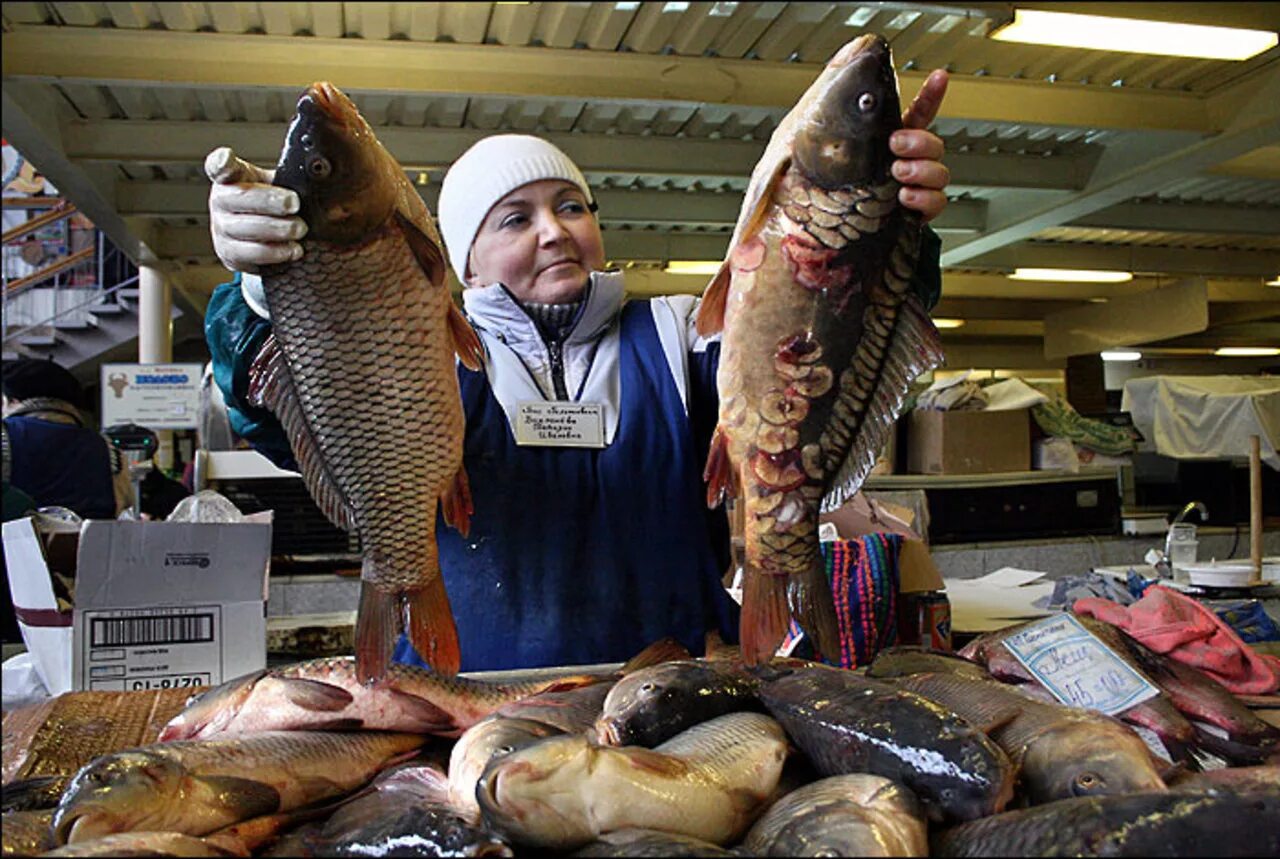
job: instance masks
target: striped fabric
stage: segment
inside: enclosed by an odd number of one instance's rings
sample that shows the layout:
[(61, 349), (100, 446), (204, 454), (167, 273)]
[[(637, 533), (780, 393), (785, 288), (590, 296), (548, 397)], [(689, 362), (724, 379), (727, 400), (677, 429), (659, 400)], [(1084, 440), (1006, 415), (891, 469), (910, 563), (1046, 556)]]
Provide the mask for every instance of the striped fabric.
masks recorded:
[[(903, 540), (899, 535), (876, 533), (849, 540), (839, 540), (821, 543), (825, 571), (832, 588), (839, 624), (841, 651), (838, 655), (821, 655), (822, 661), (845, 668), (852, 668), (869, 663), (879, 651), (897, 642), (897, 608), (899, 589), (899, 554)], [(819, 657), (794, 619), (779, 651), (796, 657), (814, 659)]]

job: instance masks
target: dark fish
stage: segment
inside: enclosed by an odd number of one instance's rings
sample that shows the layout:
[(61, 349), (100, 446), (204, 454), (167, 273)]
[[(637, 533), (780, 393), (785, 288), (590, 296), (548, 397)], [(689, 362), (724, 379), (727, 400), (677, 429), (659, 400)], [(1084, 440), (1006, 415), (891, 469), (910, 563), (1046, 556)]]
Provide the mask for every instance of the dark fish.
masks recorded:
[(1094, 711), (1035, 701), (996, 681), (969, 678), (952, 674), (918, 674), (896, 679), (894, 685), (926, 697), (975, 724), (990, 725), (990, 736), (1020, 769), (1023, 788), (1031, 803), (1042, 803), (1073, 796), (1112, 794), (1164, 789), (1164, 784), (1145, 744), (1132, 730), (1116, 719)]
[(17, 811), (32, 811), (52, 808), (56, 806), (65, 788), (71, 779), (71, 775), (57, 775), (55, 776), (40, 776), (4, 784), (1, 790), (0, 811), (6, 813)]
[(495, 712), (497, 716), (535, 721), (567, 733), (580, 733), (592, 728), (614, 683), (605, 682), (575, 689), (545, 691), (504, 705)]
[(224, 739), (160, 743), (101, 756), (80, 769), (64, 793), (52, 822), (58, 844), (88, 840), (110, 834), (136, 830), (180, 832), (200, 836), (251, 818), (281, 813), (349, 793), (423, 744), (425, 736), (373, 731), (360, 733), (274, 732)]
[(902, 785), (880, 776), (865, 774), (851, 774), (822, 779), (792, 792), (773, 805), (753, 826), (742, 845), (743, 851), (752, 856), (926, 856), (928, 850), (927, 827), (922, 808), (914, 794)]
[(1005, 753), (975, 725), (921, 695), (839, 669), (816, 665), (801, 669), (761, 669), (760, 699), (824, 776), (868, 772), (898, 781), (915, 791), (933, 817), (965, 821), (1001, 811), (1014, 794), (1014, 768)]
[(604, 834), (596, 841), (570, 855), (577, 857), (666, 857), (674, 856), (697, 857), (724, 857), (740, 855), (712, 843), (695, 838), (656, 830), (636, 829), (625, 829)]
[(1280, 856), (1280, 792), (1246, 794), (1225, 791), (1211, 794), (1149, 793), (1071, 798), (966, 823), (943, 832), (932, 839), (932, 855), (941, 857), (1068, 856), (1167, 857)]
[(352, 102), (329, 82), (316, 82), (299, 98), (273, 182), (298, 193), (307, 230), (301, 260), (263, 268), (262, 276), (273, 329), (250, 371), (250, 399), (279, 416), (310, 494), (336, 527), (358, 532), (363, 549), (362, 586), (356, 630), (357, 673), (362, 682), (383, 676), (398, 634), (404, 631), (424, 660), (441, 674), (456, 674), (460, 661), (456, 629), (439, 565), (435, 533), (438, 507), (446, 522), (466, 534), (472, 505), (461, 454), (464, 428), (454, 354), (473, 370), (482, 365), (480, 340), (452, 299), (445, 281), (446, 263), (433, 219), (399, 162), (385, 149)]
[(902, 124), (896, 75), (887, 41), (870, 33), (843, 45), (779, 125), (754, 170), (725, 263), (703, 297), (696, 326), (703, 336), (724, 330), (718, 374), (719, 420), (705, 470), (710, 506), (736, 496), (743, 511), (744, 567), (741, 650), (748, 665), (771, 658), (794, 617), (822, 654), (839, 655), (840, 628), (819, 550), (818, 517), (852, 497), (873, 465), (917, 375), (942, 363), (940, 337), (909, 285), (919, 253), (922, 225), (919, 215), (900, 207), (888, 139)]
[(879, 652), (866, 669), (866, 676), (879, 679), (892, 678), (921, 673), (952, 673), (980, 679), (991, 679), (991, 675), (983, 666), (952, 653), (916, 646), (900, 645), (887, 648)]
[(760, 706), (755, 693), (759, 682), (725, 662), (687, 660), (667, 663), (631, 674), (614, 685), (604, 702), (595, 730), (600, 742), (616, 746), (637, 745), (652, 748), (696, 724), (727, 713), (745, 710), (758, 710)]
[(1280, 764), (1240, 767), (1233, 767), (1181, 775), (1169, 783), (1170, 790), (1183, 792), (1192, 791), (1209, 791), (1226, 789), (1238, 792), (1269, 791), (1280, 789)]

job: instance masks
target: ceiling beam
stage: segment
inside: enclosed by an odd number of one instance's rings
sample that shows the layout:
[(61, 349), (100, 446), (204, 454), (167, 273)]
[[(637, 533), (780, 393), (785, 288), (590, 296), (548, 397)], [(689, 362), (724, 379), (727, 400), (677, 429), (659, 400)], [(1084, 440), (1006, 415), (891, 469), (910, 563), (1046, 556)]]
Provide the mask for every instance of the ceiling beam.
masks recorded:
[[(317, 79), (327, 79), (351, 91), (662, 101), (790, 108), (820, 72), (819, 65), (605, 51), (295, 36), (17, 25), (3, 36), (3, 76), (154, 86), (241, 88), (279, 86), (301, 89)], [(955, 75), (940, 116), (985, 122), (1062, 125), (1115, 129), (1158, 129), (1214, 132), (1205, 99), (1194, 94)], [(927, 70), (899, 72), (902, 92), (914, 95), (926, 77)]]
[[(1275, 69), (1225, 130), (1207, 139), (1187, 145), (1175, 144), (1173, 135), (1132, 136), (1129, 140), (1111, 146), (1095, 171), (1096, 176), (1084, 190), (1048, 204), (1029, 208), (1002, 216), (992, 212), (994, 224), (986, 233), (972, 240), (954, 245), (942, 253), (943, 267), (960, 265), (988, 253), (1028, 238), (1045, 229), (1062, 225), (1135, 197), (1150, 193), (1173, 181), (1177, 181), (1280, 140), (1280, 69)], [(1165, 150), (1163, 154), (1152, 153), (1153, 145)]]
[[(963, 265), (967, 268), (983, 268), (1010, 271), (1018, 267), (1119, 270), (1141, 273), (1173, 275), (1205, 275), (1221, 277), (1270, 277), (1280, 270), (1280, 252), (1272, 251), (1221, 250), (1209, 248), (1185, 248), (1139, 245), (1114, 245), (1025, 241), (966, 260)], [(945, 267), (948, 252), (944, 251), (942, 257)]]
[(1280, 236), (1280, 206), (1244, 206), (1221, 204), (1209, 204), (1131, 202), (1117, 204), (1071, 221), (1066, 226), (1135, 231), (1210, 233), (1235, 233), (1247, 235)]
[[(71, 159), (160, 165), (201, 163), (209, 151), (220, 146), (232, 146), (243, 159), (269, 166), (277, 162), (287, 129), (284, 123), (146, 121), (75, 119), (69, 122), (63, 134)], [(560, 148), (587, 173), (605, 173), (748, 178), (765, 149), (765, 142), (688, 137), (546, 132), (540, 135)], [(954, 184), (1075, 191), (1084, 186), (1094, 159), (1084, 156), (1049, 157), (1014, 153), (951, 152), (944, 157)], [(407, 170), (442, 171), (475, 142), (495, 132), (481, 129), (380, 126), (374, 130), (383, 144)]]

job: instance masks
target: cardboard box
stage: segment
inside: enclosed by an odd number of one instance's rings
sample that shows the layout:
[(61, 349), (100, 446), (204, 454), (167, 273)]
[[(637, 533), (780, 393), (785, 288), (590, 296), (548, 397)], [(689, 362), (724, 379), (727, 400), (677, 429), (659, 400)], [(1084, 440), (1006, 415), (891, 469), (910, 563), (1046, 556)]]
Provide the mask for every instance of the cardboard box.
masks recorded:
[(1029, 471), (1031, 463), (1030, 419), (1026, 408), (1006, 411), (954, 411), (914, 410), (909, 417), (908, 444), (908, 472), (921, 474), (972, 474)]
[[(32, 518), (3, 523), (3, 538), (9, 580), (21, 632), (46, 688), (55, 696), (71, 690), (128, 691), (208, 686), (265, 667), (267, 579), (270, 559), (271, 526), (269, 522), (219, 523), (175, 523), (93, 520), (44, 534)], [(72, 612), (55, 595), (55, 573), (75, 580)], [(66, 548), (74, 536), (74, 565)]]

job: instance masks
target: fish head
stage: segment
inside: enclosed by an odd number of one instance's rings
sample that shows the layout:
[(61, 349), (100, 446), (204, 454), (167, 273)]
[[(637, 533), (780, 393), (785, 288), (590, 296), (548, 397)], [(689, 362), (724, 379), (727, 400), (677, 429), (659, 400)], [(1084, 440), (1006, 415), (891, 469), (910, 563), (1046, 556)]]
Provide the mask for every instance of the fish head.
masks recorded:
[(1067, 723), (1049, 730), (1029, 746), (1022, 760), (1022, 773), (1029, 798), (1034, 804), (1078, 796), (1112, 795), (1166, 789), (1144, 743), (1124, 725), (1089, 720)]
[(889, 179), (889, 168), (894, 158), (889, 148), (889, 136), (902, 126), (897, 80), (888, 43), (881, 37), (868, 33), (846, 45), (829, 62), (798, 125), (792, 148), (795, 165), (812, 183), (827, 189), (878, 184)]
[[(907, 851), (889, 852), (889, 848), (897, 847), (897, 843), (885, 843), (896, 834), (882, 831), (875, 816), (851, 803), (816, 804), (801, 811), (783, 825), (769, 844), (769, 855), (782, 856), (827, 857), (891, 855), (924, 855), (923, 852), (912, 853)], [(921, 844), (910, 844), (919, 851)]]
[(599, 749), (584, 734), (548, 738), (491, 761), (486, 767), (476, 786), (476, 798), (485, 821), (499, 834), (523, 843), (548, 846), (584, 844), (597, 835), (590, 827), (589, 801), (590, 777)]
[(606, 699), (601, 715), (596, 722), (597, 737), (601, 743), (613, 746), (639, 745), (652, 747), (675, 732), (669, 729), (684, 723), (688, 706), (692, 704), (703, 673), (696, 662), (682, 661), (655, 666), (625, 677), (617, 682)]
[(268, 672), (264, 669), (243, 676), (191, 696), (187, 701), (185, 709), (167, 723), (158, 738), (160, 742), (201, 738), (220, 733), (235, 717), (241, 710), (258, 683)]
[(114, 833), (142, 829), (165, 829), (170, 809), (181, 802), (182, 785), (187, 773), (181, 765), (164, 757), (142, 750), (134, 750), (99, 757), (82, 768), (67, 787), (54, 815), (52, 824), (55, 840), (60, 844), (90, 840)]
[(333, 85), (324, 81), (312, 84), (298, 100), (272, 184), (295, 191), (300, 199), (300, 214), (308, 226), (308, 237), (338, 244), (357, 243), (387, 222), (400, 201), (403, 172), (382, 145), (350, 99)]

